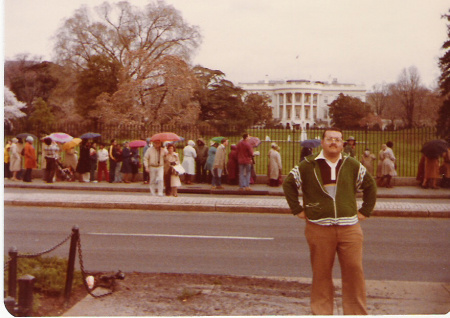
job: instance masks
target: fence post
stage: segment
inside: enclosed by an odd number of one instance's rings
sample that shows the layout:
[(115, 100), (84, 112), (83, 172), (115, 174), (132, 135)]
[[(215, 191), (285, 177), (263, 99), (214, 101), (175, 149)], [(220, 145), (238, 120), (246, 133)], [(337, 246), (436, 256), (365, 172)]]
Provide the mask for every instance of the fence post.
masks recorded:
[(10, 314), (14, 316), (17, 316), (16, 307), (16, 303), (15, 298), (14, 298), (10, 296), (6, 297), (4, 301), (5, 307)]
[(66, 280), (64, 296), (65, 296), (65, 303), (67, 306), (70, 298), (74, 274), (74, 270), (76, 253), (77, 243), (79, 239), (79, 230), (78, 226), (74, 226), (72, 229), (72, 233), (69, 254), (68, 267), (67, 269)]
[(14, 298), (14, 300), (17, 296), (17, 260), (18, 252), (16, 247), (11, 247), (9, 251), (9, 255), (10, 259), (9, 264), (8, 288), (8, 296), (10, 296)]
[(19, 280), (18, 314), (20, 316), (32, 316), (33, 306), (33, 288), (35, 279), (36, 278), (30, 275), (23, 275)]

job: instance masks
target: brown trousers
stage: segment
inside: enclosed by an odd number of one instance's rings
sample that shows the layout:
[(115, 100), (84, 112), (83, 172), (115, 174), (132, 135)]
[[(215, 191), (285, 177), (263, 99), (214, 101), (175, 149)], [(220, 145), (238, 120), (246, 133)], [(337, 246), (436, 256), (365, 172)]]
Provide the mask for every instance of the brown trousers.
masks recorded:
[(349, 226), (322, 226), (306, 221), (305, 235), (309, 245), (313, 276), (311, 295), (311, 309), (313, 314), (318, 315), (333, 315), (334, 293), (334, 287), (332, 279), (332, 271), (336, 252), (340, 263), (342, 280), (343, 310), (345, 315), (359, 315), (363, 314), (367, 315), (366, 304), (366, 290), (362, 262), (362, 255), (363, 235), (361, 227), (359, 223)]

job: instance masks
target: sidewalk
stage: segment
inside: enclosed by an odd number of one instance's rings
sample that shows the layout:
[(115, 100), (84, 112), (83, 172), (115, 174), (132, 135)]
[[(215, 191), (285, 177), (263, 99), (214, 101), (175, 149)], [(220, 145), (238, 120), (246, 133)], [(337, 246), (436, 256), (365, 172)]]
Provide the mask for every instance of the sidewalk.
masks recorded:
[[(229, 289), (225, 286), (206, 284), (193, 284), (187, 279), (182, 279), (174, 283), (175, 287), (169, 292), (161, 285), (157, 290), (149, 291), (153, 287), (144, 282), (137, 284), (132, 273), (127, 282), (127, 277), (119, 283), (117, 291), (110, 295), (102, 298), (95, 298), (89, 295), (62, 315), (67, 317), (82, 316), (185, 316), (298, 316), (312, 316), (309, 304), (309, 294), (311, 279), (305, 278), (262, 278), (271, 280), (273, 293), (261, 293), (257, 290), (264, 287), (258, 285), (258, 277), (250, 281), (255, 284), (248, 289), (240, 285), (241, 292)], [(380, 281), (366, 280), (368, 315), (446, 315), (450, 309), (450, 284), (438, 283), (395, 281)], [(343, 311), (341, 299), (342, 293), (342, 287), (341, 280), (335, 279), (334, 283), (337, 297), (335, 298), (334, 315), (343, 316)], [(198, 293), (195, 297), (184, 302), (178, 299), (181, 290), (188, 288)], [(100, 295), (106, 291), (95, 289), (94, 293)], [(287, 285), (282, 282), (295, 282), (299, 285)], [(280, 284), (284, 291), (280, 291)]]
[[(224, 185), (225, 190), (211, 190), (210, 185), (204, 184), (183, 185), (179, 190), (179, 197), (160, 197), (150, 196), (149, 187), (141, 182), (128, 184), (103, 182), (99, 183), (59, 182), (48, 184), (39, 179), (35, 179), (32, 183), (5, 180), (4, 188), (45, 189), (67, 190), (63, 194), (60, 190), (50, 197), (44, 196), (39, 193), (29, 193), (25, 196), (19, 193), (5, 193), (4, 200), (4, 205), (67, 207), (94, 208), (156, 210), (172, 210), (218, 212), (278, 213), (290, 214), (290, 210), (284, 197), (282, 187), (270, 187), (264, 184), (257, 184), (250, 186), (254, 191), (239, 191), (238, 186)], [(450, 217), (450, 189), (431, 190), (413, 186), (399, 186), (392, 188), (379, 188), (377, 197), (388, 200), (378, 201), (372, 216), (440, 217), (445, 218)], [(413, 198), (428, 199), (428, 203), (395, 199), (415, 199)], [(105, 192), (115, 193), (105, 200)], [(89, 193), (80, 193), (70, 190), (89, 191)], [(440, 203), (432, 201), (437, 199), (441, 199)]]

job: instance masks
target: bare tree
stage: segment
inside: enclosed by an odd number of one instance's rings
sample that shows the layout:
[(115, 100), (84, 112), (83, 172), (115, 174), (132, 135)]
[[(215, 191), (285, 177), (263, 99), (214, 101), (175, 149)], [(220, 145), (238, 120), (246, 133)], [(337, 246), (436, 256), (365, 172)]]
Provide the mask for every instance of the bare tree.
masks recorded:
[(373, 87), (373, 93), (368, 94), (368, 103), (371, 105), (372, 109), (375, 113), (375, 115), (382, 116), (384, 109), (388, 106), (389, 90), (388, 86), (385, 82), (381, 84), (375, 84)]
[[(55, 48), (56, 56), (59, 62), (67, 63), (77, 68), (83, 68), (92, 57), (100, 55), (108, 57), (112, 62), (117, 62), (127, 67), (130, 72), (129, 76), (134, 76), (139, 72), (139, 68), (143, 61), (156, 60), (168, 55), (175, 55), (187, 60), (194, 49), (198, 47), (201, 39), (198, 27), (189, 25), (175, 8), (160, 1), (148, 4), (144, 9), (131, 5), (128, 1), (122, 1), (112, 5), (106, 2), (95, 8), (93, 13), (86, 5), (77, 10), (71, 18), (67, 19), (61, 28), (57, 31)], [(141, 52), (138, 60), (136, 54), (129, 54), (137, 51)]]
[(123, 122), (140, 122), (145, 119), (157, 123), (178, 121), (182, 118), (196, 120), (198, 113), (197, 106), (192, 102), (193, 88), (198, 83), (188, 65), (190, 57), (202, 40), (197, 26), (192, 26), (185, 22), (180, 13), (172, 6), (160, 1), (146, 5), (144, 9), (134, 6), (125, 0), (112, 5), (106, 2), (91, 10), (86, 6), (81, 7), (64, 24), (57, 32), (55, 51), (59, 62), (73, 67), (78, 70), (85, 70), (90, 62), (100, 56), (111, 64), (119, 66), (117, 91), (97, 95), (95, 105), (100, 107), (89, 112), (89, 116), (104, 122), (119, 120)]
[(424, 87), (421, 85), (419, 72), (415, 66), (411, 66), (407, 69), (403, 69), (401, 73), (397, 82), (391, 87), (393, 95), (398, 98), (398, 100), (400, 103), (406, 124), (406, 126), (410, 128), (414, 125), (414, 120), (415, 112), (418, 106), (423, 101), (424, 95)]

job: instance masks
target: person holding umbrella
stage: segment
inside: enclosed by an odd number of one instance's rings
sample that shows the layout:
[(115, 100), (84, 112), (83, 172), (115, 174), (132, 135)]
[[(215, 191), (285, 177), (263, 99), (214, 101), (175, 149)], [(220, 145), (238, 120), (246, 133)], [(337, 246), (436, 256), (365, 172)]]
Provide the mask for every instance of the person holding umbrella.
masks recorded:
[(444, 140), (433, 140), (424, 144), (421, 151), (423, 154), (421, 161), (423, 165), (423, 180), (421, 184), (421, 188), (427, 188), (438, 189), (437, 181), (440, 177), (439, 168), (439, 157), (444, 155), (448, 150), (448, 143)]
[(34, 147), (33, 146), (33, 137), (29, 136), (27, 137), (26, 138), (26, 143), (24, 149), (24, 165), (26, 170), (24, 176), (23, 181), (26, 182), (32, 182), (32, 169), (36, 168), (37, 167), (36, 156), (36, 152)]
[(77, 165), (76, 171), (79, 175), (79, 182), (89, 182), (90, 176), (91, 165), (90, 152), (90, 144), (88, 140), (83, 138), (80, 147), (80, 157), (78, 162)]
[(149, 172), (150, 178), (150, 191), (153, 196), (155, 196), (157, 191), (159, 196), (164, 196), (164, 158), (167, 153), (166, 149), (162, 147), (162, 140), (152, 140), (153, 146), (149, 148), (144, 155), (143, 161), (146, 171)]

